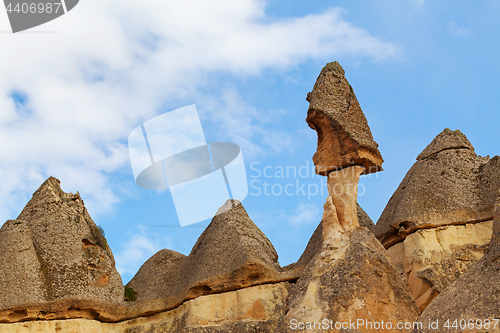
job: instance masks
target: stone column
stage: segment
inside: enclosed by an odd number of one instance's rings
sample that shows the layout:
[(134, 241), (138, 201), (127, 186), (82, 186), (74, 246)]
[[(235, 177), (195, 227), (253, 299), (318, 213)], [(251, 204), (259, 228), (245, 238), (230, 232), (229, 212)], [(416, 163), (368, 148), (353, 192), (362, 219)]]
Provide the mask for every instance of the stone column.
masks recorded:
[(352, 230), (358, 228), (359, 224), (357, 214), (357, 197), (358, 191), (357, 186), (359, 182), (360, 175), (364, 172), (365, 168), (363, 166), (355, 165), (336, 171), (329, 173), (328, 180), (328, 184), (329, 196), (330, 196), (337, 213), (338, 222), (344, 231)]

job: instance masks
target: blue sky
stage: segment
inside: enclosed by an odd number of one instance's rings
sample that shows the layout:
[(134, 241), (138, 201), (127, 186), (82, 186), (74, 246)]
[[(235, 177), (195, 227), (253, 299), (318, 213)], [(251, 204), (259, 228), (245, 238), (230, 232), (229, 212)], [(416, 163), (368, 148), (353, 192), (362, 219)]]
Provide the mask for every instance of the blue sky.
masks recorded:
[[(385, 161), (384, 172), (362, 177), (359, 202), (375, 222), (418, 154), (445, 128), (461, 129), (482, 156), (499, 154), (500, 91), (500, 3), (496, 1), (315, 1), (282, 0), (200, 1), (174, 3), (152, 0), (146, 4), (128, 0), (98, 2), (82, 0), (75, 9), (58, 19), (23, 33), (11, 34), (6, 14), (0, 10), (0, 179), (0, 217), (2, 221), (15, 218), (38, 186), (50, 175), (60, 178), (64, 191), (79, 191), (96, 223), (103, 227), (125, 284), (133, 276), (143, 262), (161, 248), (168, 248), (187, 254), (209, 221), (180, 229), (170, 193), (140, 189), (134, 183), (127, 148), (127, 135), (143, 122), (165, 112), (194, 103), (198, 108), (207, 141), (229, 141), (240, 145), (247, 169), (249, 193), (243, 204), (252, 219), (273, 242), (283, 266), (297, 260), (320, 220), (326, 193), (313, 193), (321, 185), (322, 177), (312, 175), (312, 157), (316, 148), (316, 135), (305, 122), (308, 105), (305, 99), (322, 67), (328, 62), (337, 60), (341, 63), (362, 107)], [(277, 189), (288, 184), (304, 186), (306, 195), (257, 195), (265, 180)], [(263, 170), (278, 171), (280, 166), (308, 169), (308, 177), (257, 177)]]

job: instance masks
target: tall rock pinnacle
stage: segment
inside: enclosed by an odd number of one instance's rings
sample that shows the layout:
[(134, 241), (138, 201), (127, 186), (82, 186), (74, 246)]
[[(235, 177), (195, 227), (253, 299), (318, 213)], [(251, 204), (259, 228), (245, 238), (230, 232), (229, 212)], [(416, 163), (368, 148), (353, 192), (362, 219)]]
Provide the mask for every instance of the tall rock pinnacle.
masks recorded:
[[(335, 61), (326, 65), (319, 76), (313, 90), (307, 97), (310, 104), (306, 121), (318, 134), (318, 149), (313, 158), (316, 168), (316, 173), (328, 176), (328, 191), (322, 219), (303, 255), (292, 269), (303, 269), (300, 277), (290, 289), (286, 314), (279, 322), (275, 333), (295, 332), (293, 322), (322, 322), (341, 323), (373, 321), (396, 323), (414, 321), (420, 314), (408, 288), (399, 277), (395, 267), (381, 244), (367, 228), (361, 227), (358, 219), (357, 186), (361, 175), (380, 171), (383, 160), (372, 137), (369, 127), (350, 85), (345, 78), (343, 68)], [(320, 326), (330, 332), (347, 331), (347, 327), (328, 327)], [(316, 324), (303, 327), (309, 332), (318, 331)], [(361, 330), (370, 332), (375, 330), (366, 326)], [(395, 333), (403, 329), (394, 329)]]
[(313, 159), (317, 174), (327, 175), (331, 172), (350, 166), (359, 165), (365, 167), (364, 174), (374, 173), (382, 170), (383, 159), (378, 149), (378, 145), (374, 140), (367, 122), (352, 88), (345, 77), (345, 73), (338, 61), (327, 64), (322, 70), (316, 82), (312, 91), (308, 94), (307, 99), (310, 103), (306, 120), (309, 126), (318, 132), (318, 147)]

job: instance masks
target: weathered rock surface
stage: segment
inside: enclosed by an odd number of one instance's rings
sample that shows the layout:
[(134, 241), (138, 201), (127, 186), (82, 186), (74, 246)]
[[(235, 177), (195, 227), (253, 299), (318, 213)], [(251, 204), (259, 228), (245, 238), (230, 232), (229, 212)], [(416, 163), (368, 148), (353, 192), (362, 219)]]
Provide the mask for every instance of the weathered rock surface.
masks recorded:
[(289, 286), (287, 282), (283, 283), (262, 285), (219, 294), (202, 296), (186, 302), (175, 309), (146, 317), (142, 317), (117, 323), (104, 323), (94, 320), (79, 319), (67, 320), (35, 321), (10, 324), (0, 324), (0, 333), (55, 333), (59, 332), (70, 333), (186, 333), (221, 333), (226, 332), (249, 333), (264, 333), (273, 332), (280, 317), (284, 314)]
[(453, 131), (447, 128), (442, 132), (418, 155), (417, 160), (421, 160), (427, 158), (440, 152), (444, 150), (451, 149), (468, 149), (474, 151), (474, 148), (465, 135), (459, 130)]
[(410, 234), (417, 230), (449, 225), (465, 224), (493, 220), (493, 205), (500, 187), (500, 157), (491, 158), (477, 156), (463, 134), (446, 129), (429, 145), (419, 157), (418, 161), (414, 164), (390, 200), (375, 227), (375, 234), (386, 248), (403, 240)]
[(200, 237), (190, 253), (187, 257), (173, 251), (162, 250), (147, 261), (137, 274), (127, 285), (137, 292), (137, 299), (134, 303), (132, 314), (141, 315), (163, 311), (171, 309), (190, 299), (203, 295), (240, 289), (255, 285), (283, 281), (289, 278), (282, 276), (280, 272), (281, 268), (277, 262), (278, 256), (272, 244), (256, 225), (252, 222), (241, 203), (230, 200), (220, 209), (225, 212), (215, 216), (210, 224)]
[(461, 225), (453, 225), (435, 228), (418, 230), (407, 236), (405, 240), (390, 247), (387, 252), (396, 266), (398, 272), (408, 284), (410, 291), (415, 299), (417, 305), (421, 311), (438, 295), (442, 292), (462, 274), (466, 272), (469, 268), (482, 258), (487, 249), (491, 239), (492, 227), (492, 221)]
[(357, 198), (358, 190), (357, 186), (358, 186), (360, 175), (364, 173), (365, 168), (356, 164), (355, 166), (347, 167), (341, 170), (332, 172), (328, 175), (328, 188), (329, 194), (336, 211), (337, 219), (328, 219), (325, 221), (335, 221), (332, 225), (336, 225), (337, 221), (344, 230), (359, 228)]
[[(364, 210), (356, 203), (357, 193), (357, 184), (363, 168), (357, 166), (344, 169), (330, 174), (328, 182), (328, 190), (336, 198), (334, 199), (342, 209), (342, 220), (347, 214), (352, 222), (352, 227), (354, 230), (358, 226), (366, 227), (371, 231), (375, 226)], [(329, 220), (322, 219), (309, 241), (303, 253), (297, 262), (283, 268), (283, 276), (287, 276), (288, 280), (298, 279), (314, 256), (322, 250), (325, 235), (332, 226), (328, 226)], [(338, 181), (339, 176), (345, 176), (346, 180)], [(349, 211), (349, 207), (356, 207), (355, 212)], [(336, 172), (337, 176), (334, 175)]]
[[(432, 301), (422, 314), (419, 319), (426, 329), (426, 324), (430, 321), (439, 320), (439, 329), (435, 330), (423, 329), (414, 332), (448, 332), (444, 325), (449, 318), (451, 326), (456, 319), (457, 320), (459, 329), (452, 329), (453, 331), (460, 332), (470, 331), (479, 332), (500, 332), (500, 323), (492, 321), (490, 327), (478, 327), (474, 324), (474, 330), (460, 329), (460, 321), (463, 320), (468, 323), (471, 320), (475, 321), (479, 319), (484, 324), (485, 319), (500, 319), (500, 217), (500, 199), (496, 201), (495, 210), (496, 210), (493, 231), (493, 236), (488, 250), (481, 260), (472, 267), (464, 274), (459, 277), (456, 281)], [(496, 324), (496, 328), (492, 327)]]
[(424, 310), (429, 303), (483, 256), (490, 242), (494, 203), (500, 187), (500, 157), (491, 158), (477, 156), (472, 145), (459, 130), (453, 131), (445, 129), (422, 152), (392, 197), (374, 229), (374, 233), (387, 249), (389, 254), (398, 268), (398, 271), (407, 282), (420, 310)]
[[(414, 321), (418, 316), (419, 312), (414, 300), (382, 245), (368, 229), (359, 226), (357, 214), (357, 184), (364, 168), (359, 166), (353, 166), (344, 171), (336, 171), (329, 179), (329, 195), (325, 203), (323, 217), (315, 236), (314, 244), (310, 242), (304, 254), (308, 251), (307, 256), (312, 256), (297, 282), (291, 287), (287, 312), (278, 325), (277, 333), (292, 332), (301, 327), (306, 332), (317, 332), (327, 322), (328, 332), (340, 332), (343, 327), (334, 324), (362, 320), (372, 322), (390, 322), (393, 326), (387, 331), (400, 332), (396, 328), (397, 322)], [(356, 326), (364, 332), (374, 332), (380, 330)]]
[(89, 215), (79, 194), (64, 193), (61, 189), (58, 180), (51, 177), (38, 189), (16, 220), (6, 222), (0, 230), (0, 292), (0, 322), (13, 322), (26, 320), (68, 318), (89, 318), (103, 320), (114, 320), (116, 311), (123, 306), (124, 289), (120, 277), (114, 266), (114, 259), (104, 237)]
[(365, 174), (373, 173), (382, 170), (383, 159), (378, 149), (378, 144), (374, 141), (366, 119), (361, 109), (352, 88), (345, 77), (345, 72), (337, 61), (326, 65), (322, 70), (316, 82), (312, 91), (308, 94), (307, 99), (310, 103), (306, 121), (311, 128), (317, 131), (318, 137), (318, 147), (313, 159), (318, 174), (326, 175), (331, 172), (353, 165), (360, 165), (365, 167)]
[[(303, 253), (297, 262), (287, 266), (283, 267), (283, 271), (282, 275), (284, 280), (291, 281), (298, 279), (302, 274), (308, 264), (315, 255), (320, 252), (322, 247), (323, 241), (323, 221), (321, 221), (311, 237)], [(375, 226), (372, 221), (366, 213), (357, 203), (357, 214), (360, 226), (365, 227), (372, 231)]]
[[(333, 324), (359, 320), (374, 322), (390, 322), (396, 327), (397, 322), (414, 321), (418, 316), (419, 312), (406, 286), (398, 275), (394, 266), (384, 249), (371, 232), (365, 228), (359, 227), (353, 230), (344, 230), (335, 219), (336, 227), (330, 229), (324, 240), (320, 251), (314, 256), (297, 282), (290, 290), (289, 302), (286, 315), (280, 322), (277, 332), (294, 332), (292, 324), (301, 322), (312, 329), (300, 330), (306, 332), (317, 332), (319, 327), (314, 328), (314, 322), (332, 321)], [(336, 216), (335, 206), (329, 196), (325, 205), (325, 212), (322, 222)], [(374, 332), (379, 330), (361, 326), (356, 328), (364, 332)], [(340, 332), (339, 327), (331, 326), (327, 332)], [(389, 328), (389, 332), (404, 331)]]
[(165, 297), (169, 288), (174, 288), (177, 281), (179, 272), (183, 261), (185, 260), (186, 256), (175, 251), (164, 249), (159, 251), (145, 262), (141, 267), (138, 272), (127, 285), (133, 289), (136, 293), (136, 303), (140, 303), (151, 300), (162, 299)]

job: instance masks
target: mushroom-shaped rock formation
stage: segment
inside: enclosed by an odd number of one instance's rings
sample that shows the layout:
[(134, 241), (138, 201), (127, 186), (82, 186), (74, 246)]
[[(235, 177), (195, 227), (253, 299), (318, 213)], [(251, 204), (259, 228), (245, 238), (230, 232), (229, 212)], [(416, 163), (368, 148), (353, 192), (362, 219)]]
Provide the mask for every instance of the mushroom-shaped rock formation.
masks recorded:
[[(328, 175), (328, 191), (322, 220), (298, 262), (291, 266), (290, 270), (302, 270), (299, 279), (290, 289), (286, 315), (278, 323), (277, 333), (293, 332), (298, 328), (311, 332), (322, 330), (338, 332), (351, 327), (350, 323), (356, 323), (355, 329), (368, 332), (381, 330), (380, 322), (390, 323), (389, 331), (400, 332), (405, 330), (396, 328), (397, 322), (412, 322), (418, 317), (419, 312), (414, 300), (382, 245), (368, 229), (360, 226), (358, 217), (360, 212), (357, 202), (357, 186), (361, 175), (381, 170), (382, 159), (352, 89), (345, 79), (343, 70), (338, 63), (330, 63), (323, 69), (312, 92), (307, 96), (310, 103), (307, 121), (318, 132), (318, 150), (313, 158), (317, 173)], [(302, 323), (302, 327), (294, 327), (293, 322)], [(379, 328), (368, 327), (378, 322)]]
[(240, 202), (233, 200), (228, 200), (219, 210), (224, 212), (216, 215), (200, 237), (188, 257), (173, 251), (161, 250), (146, 262), (136, 275), (127, 285), (137, 293), (137, 299), (134, 311), (135, 315), (158, 312), (174, 308), (185, 301), (199, 296), (229, 291), (262, 284), (282, 281), (277, 253), (269, 240), (251, 220)]
[(109, 321), (117, 319), (116, 314), (124, 308), (124, 291), (120, 276), (116, 270), (113, 255), (104, 237), (89, 215), (79, 194), (66, 193), (61, 190), (60, 182), (51, 176), (36, 192), (16, 220), (7, 221), (0, 230), (0, 268), (0, 322), (13, 322), (30, 320), (49, 319), (85, 318)]
[(310, 127), (318, 133), (318, 147), (313, 159), (318, 174), (327, 175), (331, 172), (350, 166), (359, 165), (365, 167), (364, 174), (369, 174), (382, 170), (383, 159), (378, 149), (378, 145), (374, 140), (366, 119), (352, 88), (345, 77), (345, 72), (337, 61), (326, 65), (322, 70), (316, 82), (312, 91), (308, 94), (307, 99), (310, 103), (306, 120)]
[(407, 281), (421, 311), (440, 293), (483, 256), (490, 242), (494, 211), (494, 203), (500, 189), (500, 157), (491, 158), (477, 156), (471, 144), (461, 132), (444, 129), (419, 156), (390, 200), (376, 225), (374, 232), (377, 237), (388, 250), (400, 273)]
[[(475, 332), (500, 332), (499, 322), (500, 316), (500, 213), (500, 198), (496, 201), (495, 210), (496, 210), (493, 228), (493, 236), (487, 252), (480, 260), (443, 292), (436, 297), (424, 311), (419, 319), (424, 329), (413, 331), (416, 332), (450, 332), (444, 325), (448, 322), (450, 328), (456, 323), (456, 327), (466, 327)], [(428, 329), (428, 323), (439, 320), (439, 326), (435, 329)]]

